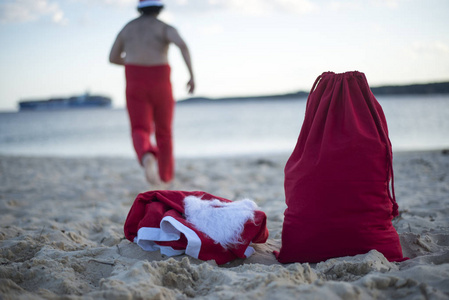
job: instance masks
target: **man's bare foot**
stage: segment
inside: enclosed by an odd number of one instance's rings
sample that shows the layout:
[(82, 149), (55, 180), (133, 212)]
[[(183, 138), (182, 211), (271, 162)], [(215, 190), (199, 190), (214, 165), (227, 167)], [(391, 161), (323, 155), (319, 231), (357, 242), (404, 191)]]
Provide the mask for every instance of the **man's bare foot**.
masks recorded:
[(173, 182), (162, 182), (162, 180), (160, 186), (159, 184), (159, 189), (162, 190), (173, 190)]
[(143, 156), (142, 161), (145, 172), (145, 175), (148, 182), (153, 185), (160, 185), (161, 181), (158, 174), (157, 167), (157, 162), (155, 157), (152, 153), (148, 153)]

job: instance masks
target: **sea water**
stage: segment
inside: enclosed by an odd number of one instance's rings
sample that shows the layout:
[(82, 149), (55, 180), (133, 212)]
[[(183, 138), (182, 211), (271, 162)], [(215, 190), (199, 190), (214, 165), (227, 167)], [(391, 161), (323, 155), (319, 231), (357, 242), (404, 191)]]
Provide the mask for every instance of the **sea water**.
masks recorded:
[[(290, 153), (295, 146), (305, 114), (306, 99), (283, 99), (281, 100), (265, 100), (178, 104), (175, 111), (174, 132), (175, 157), (209, 157), (260, 154)], [(125, 109), (83, 109), (73, 110), (0, 113), (0, 154), (11, 155), (42, 156), (106, 156), (135, 157), (130, 136), (129, 120)], [(428, 150), (449, 148), (449, 95), (434, 95), (430, 96), (391, 96), (377, 97), (385, 112), (394, 151)]]

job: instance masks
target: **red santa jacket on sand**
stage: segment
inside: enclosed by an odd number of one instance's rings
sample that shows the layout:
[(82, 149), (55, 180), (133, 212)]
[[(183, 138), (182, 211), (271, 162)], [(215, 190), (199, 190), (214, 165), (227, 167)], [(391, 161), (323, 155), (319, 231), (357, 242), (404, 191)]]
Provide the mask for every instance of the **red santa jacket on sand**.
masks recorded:
[(265, 213), (257, 209), (257, 205), (252, 201), (247, 199), (235, 202), (200, 191), (191, 192), (183, 191), (164, 191), (151, 191), (139, 194), (131, 207), (124, 226), (125, 237), (129, 240), (136, 243), (143, 249), (147, 251), (160, 250), (162, 254), (169, 256), (184, 254), (203, 260), (215, 260), (217, 264), (223, 264), (231, 261), (236, 258), (246, 258), (254, 253), (254, 249), (248, 245), (252, 243), (265, 243), (268, 237), (268, 231), (266, 227), (266, 217)]

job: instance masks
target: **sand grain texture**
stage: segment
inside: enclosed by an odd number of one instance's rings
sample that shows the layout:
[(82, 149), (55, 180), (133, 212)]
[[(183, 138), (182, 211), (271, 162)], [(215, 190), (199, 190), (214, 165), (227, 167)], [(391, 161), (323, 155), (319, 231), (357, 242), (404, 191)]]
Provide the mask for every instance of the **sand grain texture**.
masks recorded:
[(203, 262), (184, 255), (172, 258), (163, 257), (159, 252), (146, 252), (124, 239), (123, 225), (130, 207), (138, 193), (149, 190), (142, 171), (134, 160), (119, 158), (60, 158), (0, 156), (0, 299), (186, 299), (194, 297), (200, 299), (309, 299), (449, 299), (449, 156), (439, 151), (429, 152), (395, 153), (394, 162), (396, 193), (401, 215), (393, 222), (400, 236), (404, 254), (412, 259), (401, 263), (389, 263), (381, 253), (374, 250), (358, 256), (332, 259), (316, 264), (278, 264), (271, 251), (279, 249), (285, 203), (283, 189), (283, 168), (288, 156), (206, 159), (185, 159), (177, 161), (177, 171), (173, 189), (182, 190), (200, 190), (233, 200), (239, 200), (246, 197), (255, 200), (268, 217), (269, 239), (265, 245), (254, 245), (257, 252), (246, 260), (236, 260), (224, 266), (218, 266), (212, 262)]

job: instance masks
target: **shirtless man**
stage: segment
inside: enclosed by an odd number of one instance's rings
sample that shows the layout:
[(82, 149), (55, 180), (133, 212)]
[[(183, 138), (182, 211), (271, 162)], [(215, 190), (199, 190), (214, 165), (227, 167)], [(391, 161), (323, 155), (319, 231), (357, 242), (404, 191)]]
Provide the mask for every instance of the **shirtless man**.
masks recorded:
[[(111, 63), (125, 66), (127, 108), (130, 120), (133, 144), (140, 164), (144, 167), (147, 180), (150, 184), (157, 185), (170, 182), (174, 175), (174, 162), (172, 140), (172, 125), (174, 106), (170, 76), (170, 67), (168, 63), (168, 52), (169, 44), (174, 43), (180, 50), (190, 75), (190, 79), (187, 84), (189, 94), (194, 92), (195, 85), (190, 54), (187, 45), (178, 33), (176, 29), (157, 19), (158, 15), (163, 7), (161, 0), (140, 0), (137, 8), (141, 16), (129, 22), (119, 33), (112, 47), (109, 58)], [(150, 136), (155, 133), (156, 145), (150, 141)]]

